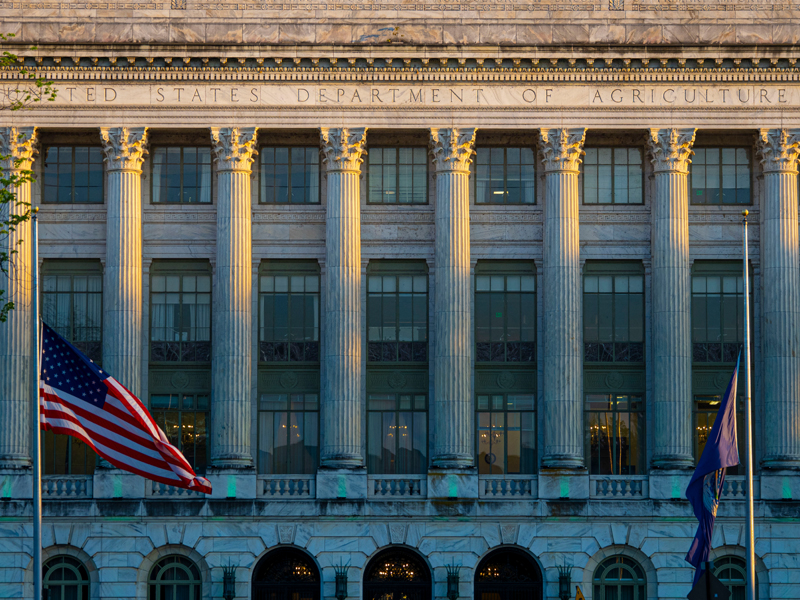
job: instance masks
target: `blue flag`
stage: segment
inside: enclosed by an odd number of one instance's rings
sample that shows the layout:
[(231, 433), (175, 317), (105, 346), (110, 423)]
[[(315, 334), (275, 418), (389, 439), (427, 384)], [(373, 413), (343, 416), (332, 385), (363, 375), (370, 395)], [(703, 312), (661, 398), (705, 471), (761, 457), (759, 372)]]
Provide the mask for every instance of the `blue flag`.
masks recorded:
[(736, 393), (739, 364), (739, 356), (733, 375), (723, 398), (715, 421), (695, 471), (686, 491), (686, 498), (690, 501), (699, 524), (695, 537), (686, 556), (686, 561), (692, 564), (696, 569), (694, 584), (698, 582), (701, 572), (700, 565), (708, 560), (711, 548), (713, 527), (727, 467), (739, 465), (736, 422)]

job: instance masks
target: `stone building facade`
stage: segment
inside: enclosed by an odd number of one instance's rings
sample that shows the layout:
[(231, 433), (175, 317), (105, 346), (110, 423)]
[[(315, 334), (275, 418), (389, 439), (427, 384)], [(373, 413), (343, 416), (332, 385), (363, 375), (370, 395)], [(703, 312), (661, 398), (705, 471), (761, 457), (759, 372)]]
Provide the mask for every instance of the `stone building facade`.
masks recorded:
[[(796, 6), (647, 2), (414, 5), (234, 4), (174, 0), (170, 3), (7, 3), (0, 14), (11, 48), (56, 83), (57, 99), (30, 110), (0, 113), (0, 148), (9, 168), (32, 168), (38, 178), (19, 193), (39, 208), (43, 318), (142, 399), (170, 437), (214, 486), (209, 498), (120, 472), (75, 441), (43, 435), (45, 582), (54, 598), (222, 598), (225, 567), (235, 567), (235, 598), (336, 598), (336, 568), (347, 572), (346, 598), (447, 598), (449, 567), (460, 567), (457, 592), (464, 599), (559, 598), (559, 567), (568, 566), (586, 598), (680, 599), (690, 590), (693, 573), (684, 559), (697, 524), (683, 495), (743, 343), (742, 210), (749, 210), (757, 576), (759, 600), (800, 598), (800, 407), (798, 185), (800, 111)], [(21, 241), (8, 284), (16, 308), (0, 330), (0, 597), (31, 598), (30, 225), (6, 242)], [(727, 476), (713, 541), (715, 570), (737, 599), (743, 597), (745, 489), (741, 467)], [(4, 91), (23, 84), (4, 72)]]

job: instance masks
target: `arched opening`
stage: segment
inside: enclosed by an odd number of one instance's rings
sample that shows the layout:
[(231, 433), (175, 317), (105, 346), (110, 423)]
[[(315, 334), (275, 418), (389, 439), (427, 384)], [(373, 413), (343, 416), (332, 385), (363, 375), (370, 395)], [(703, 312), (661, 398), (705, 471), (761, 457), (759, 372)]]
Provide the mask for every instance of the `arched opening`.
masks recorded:
[[(744, 559), (736, 556), (726, 556), (713, 560), (713, 573), (720, 581), (731, 593), (730, 600), (745, 600), (746, 592), (746, 563)], [(756, 588), (756, 596), (758, 596), (758, 591)]]
[(48, 600), (89, 600), (89, 590), (90, 586), (88, 573), (86, 567), (78, 560), (70, 556), (61, 555), (46, 561), (43, 566), (43, 589), (46, 590)]
[(491, 553), (482, 560), (477, 567), (475, 577), (475, 600), (541, 600), (543, 596), (543, 587), (541, 571), (535, 561), (524, 551), (514, 548), (501, 548)]
[(382, 551), (371, 560), (365, 570), (363, 589), (363, 600), (432, 600), (432, 587), (430, 570), (421, 557), (415, 553), (405, 548), (395, 547)]
[(594, 599), (611, 600), (646, 600), (646, 581), (643, 568), (634, 560), (625, 556), (617, 555), (606, 559), (596, 569), (593, 581)]
[(320, 576), (318, 568), (311, 557), (300, 549), (285, 547), (270, 552), (260, 560), (255, 569), (252, 584), (252, 600), (320, 600)]
[(148, 585), (148, 600), (201, 600), (202, 584), (199, 568), (192, 561), (185, 557), (177, 555), (172, 555), (163, 558), (157, 562), (151, 570)]

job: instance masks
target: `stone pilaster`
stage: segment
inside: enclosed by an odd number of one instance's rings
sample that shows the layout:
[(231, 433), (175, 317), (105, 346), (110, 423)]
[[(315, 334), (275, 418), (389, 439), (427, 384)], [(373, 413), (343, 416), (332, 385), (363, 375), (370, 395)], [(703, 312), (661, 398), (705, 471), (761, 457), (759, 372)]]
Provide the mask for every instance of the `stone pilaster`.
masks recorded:
[(762, 129), (758, 135), (757, 148), (764, 175), (764, 195), (761, 207), (761, 257), (763, 329), (762, 333), (764, 369), (764, 404), (768, 435), (764, 439), (763, 466), (775, 469), (800, 469), (800, 344), (798, 338), (798, 328), (800, 324), (800, 256), (798, 244), (798, 197), (797, 186), (798, 154), (800, 150), (800, 129)]
[(107, 173), (107, 226), (103, 297), (104, 303), (103, 326), (103, 368), (136, 396), (141, 395), (142, 367), (142, 230), (141, 185), (142, 165), (147, 149), (147, 128), (100, 128)]
[(252, 292), (251, 168), (256, 152), (257, 128), (220, 128), (212, 127), (211, 136), (217, 172), (217, 247), (214, 286), (212, 363), (213, 367), (211, 463), (216, 468), (236, 468), (251, 467), (253, 463), (251, 452)]
[(691, 315), (688, 204), (688, 171), (696, 129), (651, 129), (648, 136), (648, 147), (654, 167), (655, 188), (652, 205), (652, 226), (651, 243), (652, 265), (652, 337), (654, 432), (654, 446), (653, 467), (664, 469), (680, 469), (693, 467), (692, 444), (692, 402)]
[(584, 467), (583, 448), (583, 430), (582, 367), (583, 361), (582, 330), (578, 176), (586, 130), (582, 128), (542, 129), (540, 133), (540, 150), (545, 172), (544, 277), (543, 295), (545, 448), (543, 466), (550, 468), (576, 469)]
[[(5, 323), (0, 323), (0, 469), (17, 469), (31, 466), (31, 426), (30, 422), (32, 365), (31, 360), (31, 341), (33, 321), (31, 300), (32, 256), (31, 222), (28, 220), (19, 224), (7, 235), (0, 236), (0, 252), (10, 254), (6, 265), (7, 273), (0, 273), (0, 288), (5, 290), (5, 300), (14, 304)], [(0, 153), (3, 157), (3, 178), (31, 170), (34, 157), (37, 151), (37, 132), (35, 127), (2, 127), (0, 131)], [(0, 205), (0, 216), (5, 220), (11, 215), (24, 215), (29, 212), (31, 200), (31, 182), (24, 182), (15, 188), (17, 204)]]
[(361, 378), (362, 372), (361, 349), (361, 284), (360, 175), (365, 150), (366, 128), (321, 128), (321, 144), (327, 171), (326, 256), (327, 280), (324, 327), (323, 359), (325, 363), (325, 379), (323, 389), (323, 444), (321, 456), (322, 466), (331, 469), (362, 467), (361, 436), (362, 415), (361, 406)]
[(431, 152), (436, 171), (435, 242), (435, 274), (436, 290), (434, 302), (435, 341), (434, 356), (434, 449), (432, 455), (432, 466), (440, 468), (468, 468), (474, 466), (474, 401), (472, 387), (472, 351), (469, 200), (469, 166), (472, 161), (477, 130), (473, 128), (431, 128)]

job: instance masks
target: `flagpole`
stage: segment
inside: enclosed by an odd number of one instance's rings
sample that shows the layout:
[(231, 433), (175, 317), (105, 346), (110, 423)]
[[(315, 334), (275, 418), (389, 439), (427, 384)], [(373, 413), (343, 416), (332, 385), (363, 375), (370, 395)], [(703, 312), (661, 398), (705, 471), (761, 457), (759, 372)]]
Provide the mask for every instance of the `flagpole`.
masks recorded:
[(746, 583), (746, 600), (756, 600), (755, 587), (754, 522), (752, 427), (751, 368), (750, 351), (750, 318), (749, 295), (748, 242), (747, 217), (750, 211), (743, 210), (743, 266), (744, 288), (744, 318), (745, 322), (744, 337), (746, 375), (745, 380), (745, 436), (746, 446), (745, 450), (746, 462), (746, 494), (747, 506), (746, 515), (747, 519), (746, 538), (746, 568), (747, 572)]
[(39, 320), (38, 259), (38, 208), (33, 208), (32, 213), (32, 322), (32, 425), (33, 491), (33, 566), (34, 600), (42, 600), (42, 536), (41, 532), (42, 518), (41, 483), (41, 459), (40, 455), (41, 447), (39, 388), (40, 368)]

